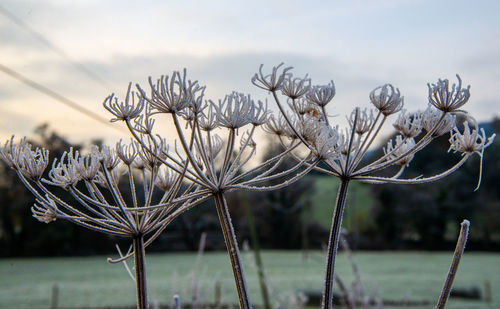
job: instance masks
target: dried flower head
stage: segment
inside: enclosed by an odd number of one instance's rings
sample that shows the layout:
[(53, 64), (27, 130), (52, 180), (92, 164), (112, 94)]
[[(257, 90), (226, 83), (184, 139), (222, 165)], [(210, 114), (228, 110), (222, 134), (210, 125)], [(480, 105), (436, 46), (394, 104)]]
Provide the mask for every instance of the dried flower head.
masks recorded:
[(393, 114), (401, 110), (403, 106), (404, 102), (404, 97), (402, 97), (398, 88), (394, 88), (391, 84), (386, 84), (376, 88), (372, 91), (371, 91), (369, 96), (371, 101), (378, 110), (379, 110), (386, 116)]
[(272, 73), (268, 75), (264, 75), (262, 72), (263, 64), (259, 67), (259, 73), (257, 73), (252, 77), (251, 82), (256, 86), (262, 89), (267, 90), (272, 92), (281, 89), (283, 85), (284, 80), (290, 74), (286, 73), (293, 68), (289, 67), (284, 68), (281, 72), (279, 72), (280, 68), (284, 64), (282, 63), (272, 69)]
[(141, 89), (139, 85), (137, 85), (142, 97), (148, 102), (155, 113), (177, 113), (182, 111), (186, 108), (198, 101), (197, 96), (203, 95), (204, 87), (202, 87), (196, 82), (186, 80), (186, 70), (184, 69), (183, 74), (177, 71), (173, 71), (172, 76), (165, 75), (158, 78), (155, 85), (150, 77), (149, 82), (151, 90), (151, 94), (150, 98), (146, 95), (145, 91)]
[(132, 139), (130, 143), (131, 144), (124, 144), (121, 139), (116, 145), (116, 146), (115, 150), (117, 155), (120, 159), (125, 165), (130, 166), (134, 161), (138, 154), (137, 151), (136, 141), (135, 143)]
[(421, 133), (422, 129), (422, 112), (411, 113), (407, 113), (404, 108), (400, 113), (397, 119), (393, 125), (396, 130), (405, 138), (412, 138), (417, 136)]
[(481, 155), (482, 151), (492, 143), (495, 136), (495, 133), (488, 138), (487, 139), (485, 134), (484, 129), (475, 128), (471, 129), (468, 122), (465, 121), (463, 131), (462, 133), (458, 128), (454, 128), (449, 140), (450, 142), (450, 147), (449, 151), (460, 152), (463, 154), (469, 154), (476, 153)]
[(307, 100), (312, 103), (316, 105), (321, 107), (325, 107), (334, 97), (336, 93), (336, 91), (335, 86), (333, 81), (326, 85), (321, 85), (313, 86), (310, 90), (306, 95)]
[(43, 223), (47, 224), (56, 220), (57, 218), (57, 207), (53, 199), (46, 195), (46, 199), (37, 199), (37, 203), (33, 204), (31, 210), (34, 218)]
[(320, 128), (318, 128), (318, 133), (316, 138), (313, 144), (314, 146), (313, 153), (318, 159), (325, 160), (334, 160), (338, 158), (339, 139), (339, 135), (338, 128), (324, 125)]
[(58, 186), (67, 189), (76, 183), (81, 180), (81, 176), (78, 170), (78, 164), (79, 152), (72, 149), (74, 148), (70, 148), (69, 151), (65, 151), (60, 158), (59, 162), (55, 158), (52, 164), (52, 168), (49, 172), (50, 184)]
[(159, 187), (162, 191), (167, 191), (171, 189), (178, 179), (177, 175), (169, 169), (165, 167), (159, 169), (156, 175), (155, 181), (155, 185)]
[(282, 88), (281, 89), (283, 94), (293, 100), (300, 98), (308, 92), (311, 86), (311, 80), (307, 76), (307, 75), (303, 78), (295, 78), (291, 75), (289, 75), (284, 79)]
[(395, 163), (399, 165), (404, 166), (408, 165), (414, 156), (411, 150), (416, 144), (414, 138), (404, 138), (399, 134), (396, 138), (395, 143), (393, 143), (393, 140), (390, 140), (387, 145), (383, 152), (387, 155), (388, 160), (396, 160)]
[(466, 88), (462, 88), (462, 82), (460, 77), (457, 73), (458, 84), (453, 84), (450, 91), (448, 79), (439, 79), (437, 83), (433, 84), (428, 84), (429, 94), (429, 103), (436, 107), (438, 109), (444, 112), (451, 112), (455, 111), (459, 109), (469, 100), (470, 96), (470, 85)]
[(109, 112), (116, 117), (111, 119), (111, 122), (122, 121), (133, 119), (137, 117), (141, 114), (144, 107), (144, 100), (137, 92), (131, 91), (131, 87), (132, 83), (129, 83), (125, 99), (125, 101), (119, 102), (113, 93), (105, 99), (103, 105)]
[(423, 112), (422, 117), (422, 125), (426, 132), (433, 132), (431, 137), (437, 137), (452, 131), (456, 124), (456, 116), (449, 113), (445, 113), (439, 110), (434, 109), (430, 107)]
[(250, 97), (249, 95), (245, 95), (237, 92), (233, 92), (224, 98), (224, 100), (219, 100), (219, 104), (215, 104), (213, 105), (216, 111), (218, 125), (222, 127), (237, 129), (246, 125), (254, 121), (256, 121), (253, 114), (256, 110), (254, 101)]
[(356, 109), (352, 111), (348, 119), (347, 119), (351, 128), (353, 128), (354, 124), (354, 121), (356, 117), (356, 113), (358, 113), (358, 117), (356, 122), (356, 126), (354, 129), (355, 133), (359, 135), (363, 135), (369, 131), (373, 123), (374, 119), (372, 110), (368, 111), (366, 108), (362, 111), (356, 111)]

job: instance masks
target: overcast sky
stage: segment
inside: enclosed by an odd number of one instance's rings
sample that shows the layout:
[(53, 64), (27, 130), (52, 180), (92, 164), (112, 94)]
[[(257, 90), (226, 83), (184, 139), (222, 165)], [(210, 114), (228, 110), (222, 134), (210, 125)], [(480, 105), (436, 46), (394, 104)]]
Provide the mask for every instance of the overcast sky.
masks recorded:
[[(315, 83), (324, 84), (334, 79), (338, 94), (329, 108), (329, 113), (344, 115), (355, 106), (369, 107), (368, 94), (373, 88), (388, 82), (400, 88), (408, 110), (424, 109), (427, 103), (427, 82), (435, 82), (439, 78), (454, 79), (458, 72), (466, 84), (471, 84), (471, 99), (466, 109), (480, 120), (488, 120), (499, 114), (500, 64), (500, 1), (275, 1), (129, 1), (45, 1), (3, 0), (0, 5), (0, 63), (93, 111), (106, 119), (111, 118), (101, 105), (104, 98), (112, 92), (122, 95), (130, 81), (145, 84), (148, 76), (156, 77), (186, 67), (190, 77), (207, 86), (207, 97), (216, 99), (233, 90), (251, 93), (256, 99), (264, 99), (267, 95), (250, 84), (250, 79), (262, 62), (268, 68), (281, 62), (294, 67), (297, 74), (309, 73)], [(30, 136), (37, 125), (45, 123), (74, 142), (88, 141), (92, 138), (102, 137), (111, 142), (128, 135), (85, 116), (80, 113), (0, 72), (0, 138), (4, 140), (13, 134)], [(82, 68), (90, 72), (94, 78), (82, 72)], [(51, 43), (51, 49), (41, 38)]]

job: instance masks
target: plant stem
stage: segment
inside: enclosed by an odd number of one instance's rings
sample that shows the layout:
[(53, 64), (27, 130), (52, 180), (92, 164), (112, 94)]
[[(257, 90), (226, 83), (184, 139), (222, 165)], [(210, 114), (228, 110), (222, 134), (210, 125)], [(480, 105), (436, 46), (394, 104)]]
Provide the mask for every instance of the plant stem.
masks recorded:
[(349, 179), (341, 178), (338, 190), (337, 197), (332, 219), (332, 224), (330, 232), (327, 256), (325, 278), (322, 302), (322, 308), (327, 309), (332, 308), (333, 298), (333, 288), (334, 274), (335, 260), (339, 241), (340, 231), (346, 198), (349, 181)]
[(449, 296), (454, 279), (462, 256), (463, 254), (468, 236), (469, 228), (470, 224), (468, 220), (464, 220), (461, 224), (461, 228), (459, 236), (454, 253), (451, 265), (446, 279), (443, 287), (441, 293), (440, 297), (436, 306), (436, 309), (444, 309)]
[(251, 309), (250, 301), (247, 289), (238, 247), (237, 241), (228, 209), (226, 200), (223, 194), (219, 192), (214, 194), (215, 201), (221, 227), (223, 232), (227, 250), (228, 252), (232, 267), (240, 304), (240, 308), (245, 309)]
[(146, 269), (144, 243), (144, 239), (143, 235), (137, 235), (133, 237), (134, 254), (135, 268), (135, 277), (137, 293), (137, 309), (148, 309), (147, 289), (146, 274)]
[(260, 248), (257, 234), (254, 223), (253, 216), (247, 197), (246, 192), (242, 190), (242, 198), (245, 209), (245, 212), (249, 229), (251, 242), (254, 255), (255, 261), (257, 268), (257, 273), (259, 280), (260, 289), (261, 289), (262, 298), (264, 305), (264, 309), (271, 309), (271, 304), (270, 300), (268, 287), (266, 282), (264, 268), (262, 260), (260, 253)]

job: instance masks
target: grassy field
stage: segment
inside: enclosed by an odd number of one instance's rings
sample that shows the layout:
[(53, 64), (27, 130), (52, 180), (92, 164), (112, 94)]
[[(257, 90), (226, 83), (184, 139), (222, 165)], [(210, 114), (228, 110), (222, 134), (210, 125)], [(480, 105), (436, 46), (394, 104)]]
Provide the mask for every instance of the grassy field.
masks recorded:
[[(59, 304), (60, 308), (77, 308), (97, 306), (113, 306), (131, 304), (135, 302), (134, 285), (122, 265), (108, 265), (105, 257), (87, 257), (83, 258), (0, 259), (0, 308), (49, 308), (52, 286), (57, 283), (60, 291)], [(451, 253), (389, 252), (359, 252), (354, 257), (361, 270), (364, 282), (368, 291), (378, 290), (383, 299), (429, 300), (433, 301), (437, 299), (451, 259)], [(226, 252), (207, 253), (202, 256), (198, 273), (193, 281), (193, 270), (196, 264), (196, 256), (192, 254), (152, 254), (148, 256), (148, 273), (150, 298), (153, 302), (170, 303), (174, 293), (178, 293), (184, 301), (190, 300), (193, 293), (193, 282), (200, 283), (205, 301), (209, 301), (214, 299), (215, 282), (220, 281), (223, 300), (236, 303), (231, 273)], [(289, 299), (298, 289), (322, 290), (324, 256), (318, 251), (311, 252), (305, 261), (302, 252), (266, 251), (263, 256), (274, 303), (279, 299)], [(467, 286), (476, 285), (483, 289), (486, 280), (490, 281), (493, 294), (493, 303), (489, 305), (481, 301), (465, 302), (451, 299), (447, 308), (500, 308), (500, 255), (485, 253), (467, 253), (464, 257), (454, 286)], [(242, 255), (250, 291), (254, 304), (261, 302), (252, 255), (247, 252)], [(338, 273), (346, 283), (353, 279), (350, 266), (345, 256), (341, 253), (338, 260)]]
[[(369, 210), (371, 209), (373, 203), (373, 199), (370, 194), (369, 186), (353, 180), (349, 185), (349, 192), (347, 197), (343, 223), (343, 228), (353, 231), (360, 227), (371, 223), (369, 218), (370, 214)], [(329, 230), (331, 223), (331, 219), (339, 181), (337, 178), (328, 176), (313, 176), (315, 179), (315, 189), (311, 204), (314, 205), (311, 216), (311, 220), (319, 223)]]

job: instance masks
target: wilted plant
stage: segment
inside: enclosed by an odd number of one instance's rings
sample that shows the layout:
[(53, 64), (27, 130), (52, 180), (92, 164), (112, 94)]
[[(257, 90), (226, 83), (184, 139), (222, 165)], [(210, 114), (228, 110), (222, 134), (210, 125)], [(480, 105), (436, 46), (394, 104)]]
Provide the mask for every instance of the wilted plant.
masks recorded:
[[(464, 111), (460, 109), (470, 98), (470, 87), (462, 88), (461, 78), (457, 75), (458, 85), (453, 84), (450, 89), (448, 80), (440, 80), (435, 84), (429, 84), (429, 105), (426, 110), (409, 113), (403, 109), (403, 97), (398, 89), (388, 83), (376, 88), (369, 95), (371, 103), (375, 106), (374, 110), (355, 108), (348, 118), (348, 127), (343, 129), (331, 124), (325, 107), (335, 96), (336, 91), (333, 81), (326, 85), (311, 86), (311, 80), (306, 76), (302, 78), (295, 77), (290, 73), (291, 67), (282, 68), (282, 64), (273, 68), (271, 74), (263, 74), (261, 65), (259, 72), (252, 79), (252, 83), (258, 87), (270, 92), (281, 113), (278, 119), (271, 117), (267, 129), (278, 137), (285, 146), (298, 140), (310, 150), (309, 154), (301, 157), (299, 151), (294, 154), (298, 161), (315, 164), (319, 159), (323, 164), (322, 168), (317, 165), (314, 169), (340, 179), (329, 238), (322, 304), (323, 308), (331, 308), (335, 260), (339, 239), (340, 231), (349, 182), (355, 180), (372, 183), (388, 183), (415, 184), (435, 181), (449, 175), (463, 165), (467, 159), (475, 153), (481, 156), (484, 149), (491, 144), (494, 136), (487, 138), (483, 130), (477, 127), (476, 121)], [(462, 153), (462, 159), (445, 171), (431, 176), (412, 178), (404, 178), (404, 169), (411, 161), (414, 155), (430, 143), (437, 137), (451, 132), (449, 150)], [(390, 115), (399, 114), (393, 126), (400, 133), (386, 145), (382, 156), (370, 162), (365, 162), (365, 156)], [(377, 173), (396, 165), (400, 169), (393, 175), (386, 178)], [(462, 128), (455, 122), (458, 114), (465, 115), (467, 119)], [(285, 105), (282, 101), (283, 96), (287, 100)]]

